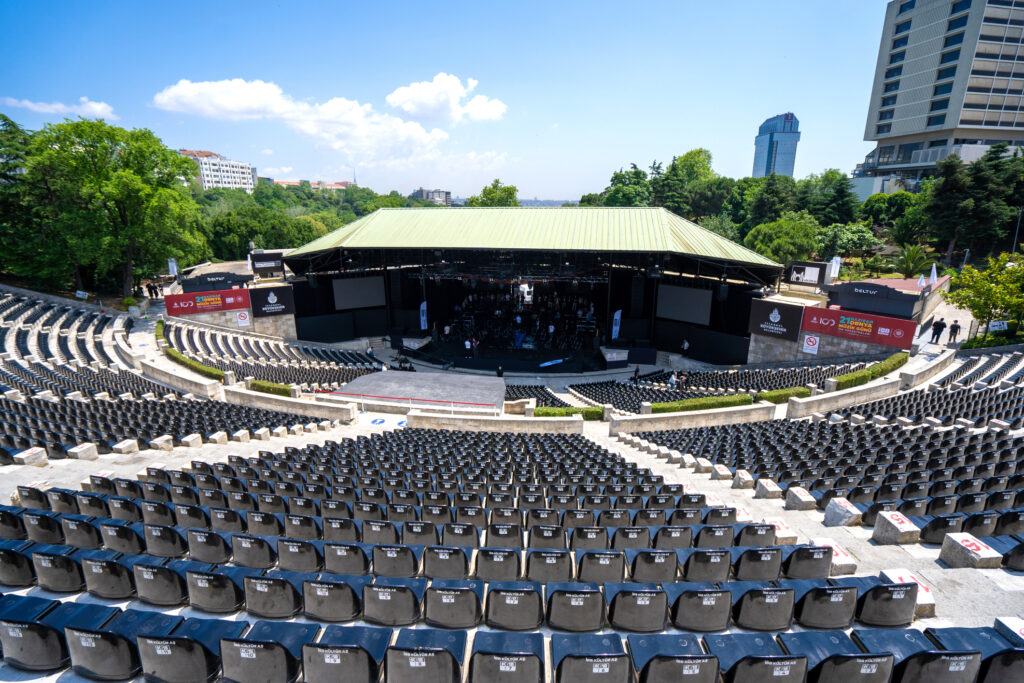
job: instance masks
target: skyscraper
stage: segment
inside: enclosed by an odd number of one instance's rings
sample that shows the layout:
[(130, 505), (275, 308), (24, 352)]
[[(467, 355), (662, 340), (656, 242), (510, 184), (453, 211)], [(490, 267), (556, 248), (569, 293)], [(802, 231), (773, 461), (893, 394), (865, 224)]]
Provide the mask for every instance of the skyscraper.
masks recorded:
[(861, 176), (895, 176), (912, 180), (933, 175), (938, 161), (955, 152), (967, 163), (980, 157), (989, 146), (1001, 141), (1024, 146), (1024, 14), (1024, 3), (1010, 0), (892, 0), (887, 4), (865, 131), (865, 140), (876, 142), (876, 147), (854, 173)]
[(755, 142), (755, 154), (752, 177), (761, 177), (773, 174), (793, 176), (796, 150), (800, 137), (798, 120), (792, 112), (768, 118), (760, 127)]

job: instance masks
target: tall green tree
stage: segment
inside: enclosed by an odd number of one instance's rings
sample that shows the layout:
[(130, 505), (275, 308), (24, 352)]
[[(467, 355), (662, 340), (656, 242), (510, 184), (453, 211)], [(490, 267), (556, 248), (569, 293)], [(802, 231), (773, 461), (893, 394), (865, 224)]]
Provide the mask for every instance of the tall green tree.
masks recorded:
[(1021, 286), (1024, 282), (1021, 272), (1024, 266), (1016, 263), (1014, 255), (1003, 253), (996, 257), (989, 257), (986, 269), (980, 270), (970, 265), (965, 266), (958, 274), (953, 276), (950, 291), (942, 293), (945, 299), (956, 306), (969, 311), (975, 319), (986, 327), (985, 337), (988, 335), (988, 326), (992, 321), (1011, 315), (1022, 315), (1024, 303), (1021, 299)]
[(512, 207), (519, 206), (517, 198), (517, 187), (513, 185), (503, 185), (500, 180), (495, 178), (490, 185), (484, 187), (479, 194), (471, 197), (466, 201), (466, 206), (473, 207)]
[(723, 211), (721, 214), (712, 216), (705, 216), (698, 219), (697, 224), (701, 227), (736, 242), (741, 242), (738, 227), (732, 221), (728, 213)]
[(904, 278), (912, 278), (927, 274), (934, 262), (925, 247), (915, 244), (905, 244), (896, 254), (892, 263), (897, 272), (901, 273)]
[(817, 221), (806, 211), (795, 212), (787, 211), (774, 221), (757, 225), (744, 238), (743, 243), (749, 248), (780, 263), (796, 260), (803, 260), (809, 258), (817, 248), (815, 237), (819, 228)]
[(754, 227), (778, 220), (784, 213), (795, 210), (796, 204), (796, 184), (792, 177), (773, 174), (765, 177), (763, 181), (744, 197), (746, 205), (746, 215), (744, 223), (748, 231)]
[(869, 226), (862, 222), (846, 224), (835, 223), (827, 226), (821, 226), (817, 232), (815, 237), (817, 245), (816, 253), (821, 260), (831, 260), (835, 255), (846, 256), (861, 255), (865, 252), (881, 246), (882, 242), (876, 237)]
[(619, 170), (612, 175), (609, 187), (604, 191), (604, 206), (631, 207), (640, 207), (649, 206), (651, 201), (651, 187), (646, 172), (632, 163), (629, 170)]
[(807, 210), (821, 225), (848, 224), (855, 220), (859, 203), (853, 191), (852, 181), (843, 173), (836, 169), (828, 169), (820, 175), (812, 175), (796, 183), (796, 205), (798, 209)]

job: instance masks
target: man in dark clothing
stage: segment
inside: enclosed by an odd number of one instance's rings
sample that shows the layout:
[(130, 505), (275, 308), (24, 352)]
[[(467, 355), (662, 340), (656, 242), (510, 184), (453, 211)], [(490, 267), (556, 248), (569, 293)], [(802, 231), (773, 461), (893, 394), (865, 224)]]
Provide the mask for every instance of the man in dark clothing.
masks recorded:
[(957, 338), (961, 330), (958, 320), (954, 320), (949, 329), (949, 342), (954, 344), (957, 342)]
[(499, 365), (496, 371), (496, 375), (499, 379), (503, 377), (503, 369), (501, 365)]
[(639, 365), (637, 365), (633, 374), (632, 380), (635, 385), (639, 383), (640, 377), (640, 369)]
[(939, 343), (941, 336), (947, 325), (944, 320), (944, 318), (940, 318), (940, 320), (932, 324), (932, 334), (931, 343)]

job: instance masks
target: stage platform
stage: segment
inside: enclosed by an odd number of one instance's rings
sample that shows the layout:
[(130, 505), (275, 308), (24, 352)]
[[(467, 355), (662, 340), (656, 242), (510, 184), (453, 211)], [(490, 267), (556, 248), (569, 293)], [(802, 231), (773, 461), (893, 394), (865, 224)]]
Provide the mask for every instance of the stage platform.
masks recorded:
[(502, 408), (505, 394), (505, 382), (500, 378), (475, 375), (434, 372), (418, 372), (386, 371), (363, 375), (351, 381), (339, 392), (332, 392), (338, 395), (357, 395), (394, 402), (411, 402), (413, 406), (434, 407), (453, 405), (466, 408), (477, 407)]

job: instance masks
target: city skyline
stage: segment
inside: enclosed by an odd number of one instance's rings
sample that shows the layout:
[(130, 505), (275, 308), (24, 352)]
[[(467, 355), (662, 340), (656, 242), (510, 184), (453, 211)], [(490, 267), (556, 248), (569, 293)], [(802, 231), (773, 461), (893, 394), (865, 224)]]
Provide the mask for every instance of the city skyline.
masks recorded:
[[(495, 176), (518, 187), (521, 196), (571, 199), (604, 189), (612, 172), (633, 162), (643, 167), (702, 146), (712, 151), (716, 172), (737, 178), (751, 174), (750, 132), (778, 111), (799, 111), (803, 138), (794, 173), (797, 178), (833, 167), (849, 173), (873, 146), (862, 139), (886, 0), (841, 0), (831, 3), (795, 0), (784, 15), (758, 2), (741, 2), (741, 11), (710, 4), (655, 2), (633, 8), (627, 16), (613, 3), (588, 3), (586, 13), (573, 6), (524, 5), (511, 17), (494, 7), (441, 4), (443, 20), (426, 28), (401, 4), (385, 7), (315, 4), (289, 14), (265, 3), (208, 6), (187, 2), (175, 13), (116, 1), (97, 6), (63, 5), (56, 21), (46, 3), (0, 6), (5, 35), (0, 56), (16, 66), (0, 84), (0, 111), (31, 129), (72, 116), (103, 117), (121, 126), (150, 128), (171, 148), (206, 149), (256, 166), (260, 175), (283, 179), (357, 180), (376, 191), (409, 193), (419, 186), (450, 188), (454, 197), (475, 194)], [(733, 49), (723, 50), (725, 29)]]

